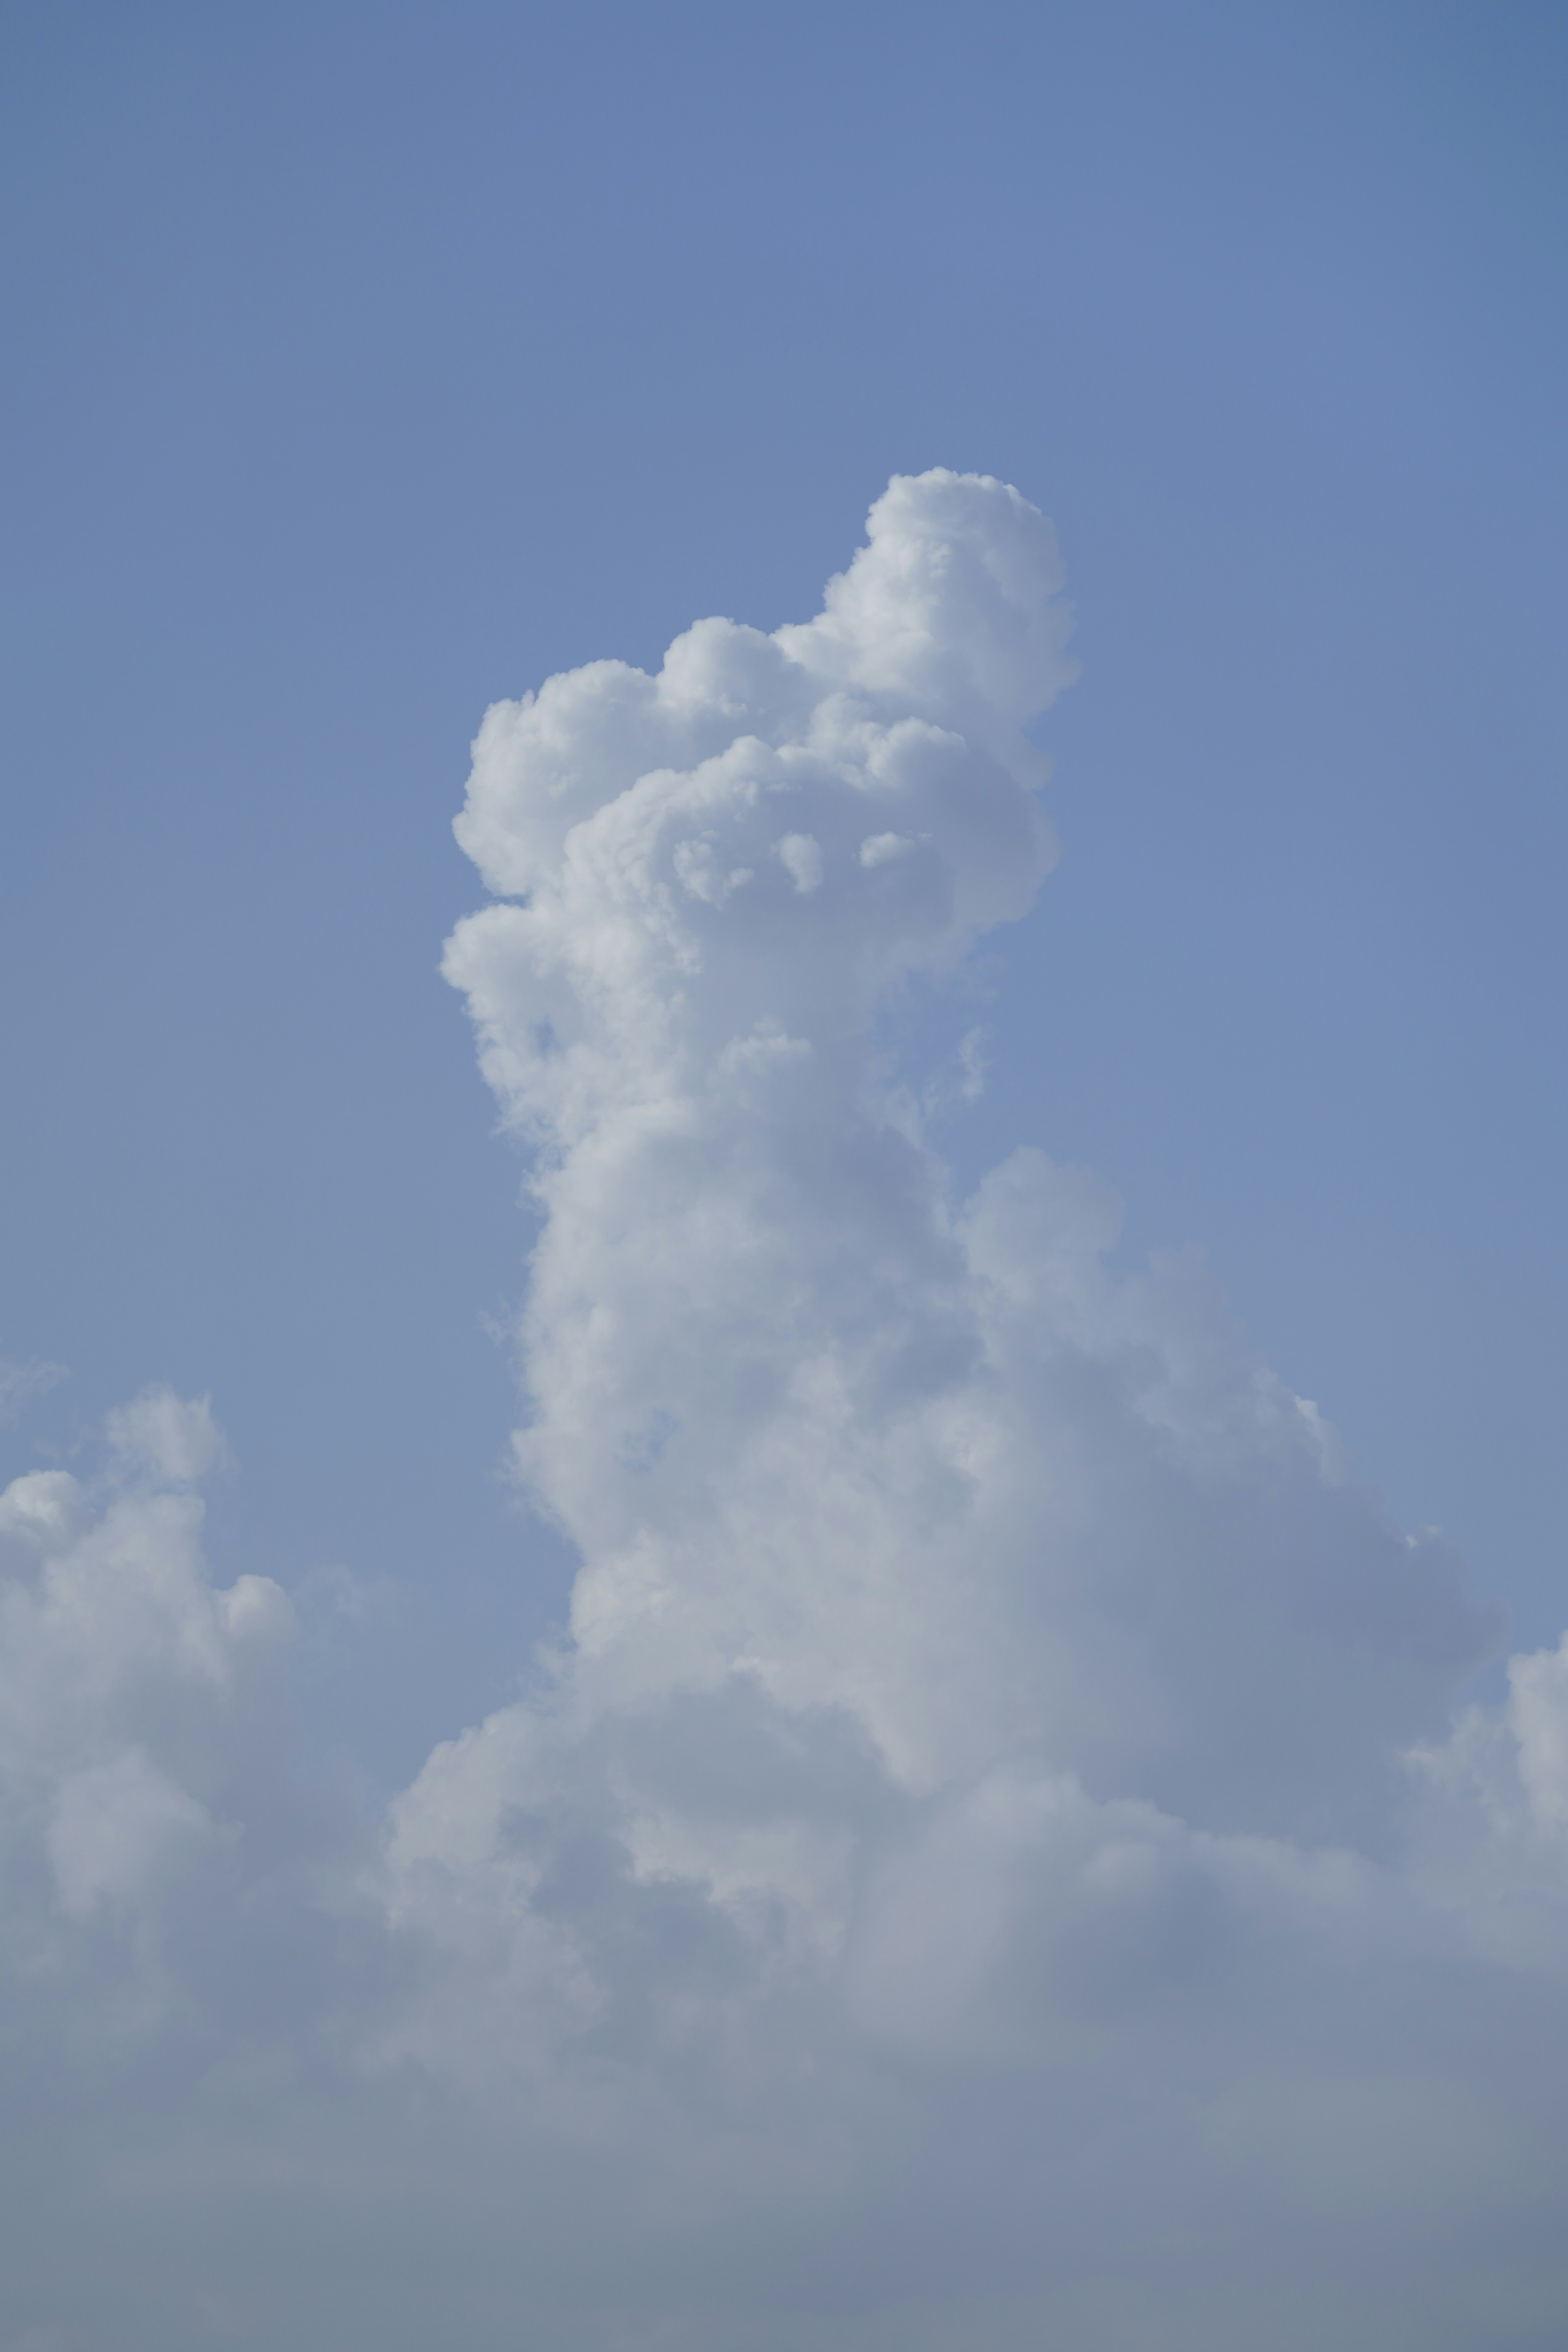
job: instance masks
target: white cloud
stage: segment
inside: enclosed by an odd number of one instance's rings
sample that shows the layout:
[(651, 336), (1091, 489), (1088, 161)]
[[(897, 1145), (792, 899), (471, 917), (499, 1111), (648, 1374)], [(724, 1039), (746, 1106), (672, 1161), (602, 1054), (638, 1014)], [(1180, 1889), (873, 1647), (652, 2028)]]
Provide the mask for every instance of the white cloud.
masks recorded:
[(821, 887), (824, 866), (822, 849), (816, 840), (810, 835), (792, 833), (782, 836), (774, 845), (774, 852), (790, 875), (797, 892), (805, 895)]
[(1516, 1657), (1510, 1664), (1510, 1699), (1507, 1714), (1518, 1745), (1520, 1774), (1535, 1820), (1544, 1827), (1568, 1832), (1568, 1637), (1567, 1633), (1556, 1650)]
[(909, 855), (917, 845), (911, 838), (890, 832), (868, 836), (860, 845), (859, 862), (868, 870), (893, 862)]
[(110, 1412), (106, 1431), (114, 1452), (124, 1462), (172, 1485), (184, 1486), (199, 1480), (226, 1458), (226, 1444), (212, 1417), (210, 1397), (183, 1402), (167, 1386), (151, 1387), (132, 1402)]
[[(500, 900), (460, 924), (448, 950), (505, 1122), (531, 1145), (542, 1229), (521, 1330), (526, 1391), (517, 1474), (581, 1553), (569, 1643), (536, 1692), (437, 1748), (371, 1850), (289, 1781), (279, 1668), (288, 1606), (264, 1580), (210, 1589), (190, 1483), (221, 1457), (209, 1412), (154, 1391), (111, 1420), (121, 1479), (101, 1496), (47, 1473), (1, 1500), (0, 1761), (17, 1908), (8, 1963), (37, 2048), (110, 2039), (136, 2063), (83, 2127), (72, 2192), (100, 2220), (114, 2210), (113, 2148), (133, 2116), (140, 2221), (165, 2251), (131, 2323), (112, 2252), (78, 2344), (205, 2344), (220, 2304), (240, 2340), (371, 2345), (828, 2352), (1307, 2347), (1554, 2345), (1562, 2336), (1568, 1651), (1515, 1662), (1505, 1709), (1453, 1713), (1498, 1630), (1440, 1539), (1403, 1535), (1321, 1418), (1258, 1363), (1196, 1260), (1115, 1270), (1120, 1205), (1091, 1175), (1020, 1150), (960, 1204), (914, 1106), (944, 1097), (885, 1067), (879, 1016), (910, 973), (949, 971), (982, 931), (1025, 913), (1055, 854), (1022, 725), (1071, 677), (1050, 527), (1001, 484), (942, 473), (894, 481), (817, 621), (772, 635), (710, 620), (677, 640), (658, 677), (601, 662), (486, 716), (459, 835)], [(192, 2247), (282, 2247), (263, 2267)]]

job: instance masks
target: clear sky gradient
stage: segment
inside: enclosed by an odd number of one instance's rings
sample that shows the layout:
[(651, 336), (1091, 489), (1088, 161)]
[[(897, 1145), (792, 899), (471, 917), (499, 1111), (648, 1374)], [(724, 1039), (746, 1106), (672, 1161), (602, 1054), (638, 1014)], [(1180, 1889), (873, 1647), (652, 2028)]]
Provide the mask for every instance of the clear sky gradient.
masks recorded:
[(1083, 677), (1043, 726), (1065, 856), (1034, 921), (986, 943), (993, 1001), (941, 1016), (989, 1028), (989, 1092), (942, 1139), (969, 1175), (1022, 1139), (1092, 1166), (1126, 1198), (1125, 1263), (1154, 1245), (1199, 1244), (1267, 1360), (1336, 1423), (1405, 1524), (1442, 1523), (1528, 1644), (1556, 1638), (1568, 1592), (1560, 1465), (1568, 1374), (1563, 1221), (1564, 16), (1554, 6), (163, 7), (23, 5), (0, 34), (5, 243), (4, 1202), (0, 1352), (70, 1368), (0, 1434), (6, 1474), (72, 1458), (110, 1405), (153, 1379), (212, 1395), (238, 1461), (213, 1502), (219, 1572), (268, 1571), (301, 1594), (319, 1732), (388, 1785), (510, 1689), (530, 1637), (561, 1614), (567, 1565), (496, 1476), (516, 1403), (493, 1323), (519, 1297), (528, 1233), (438, 947), (479, 891), (449, 833), (485, 705), (605, 653), (647, 664), (696, 614), (804, 620), (890, 472), (945, 464), (1012, 480), (1059, 526)]

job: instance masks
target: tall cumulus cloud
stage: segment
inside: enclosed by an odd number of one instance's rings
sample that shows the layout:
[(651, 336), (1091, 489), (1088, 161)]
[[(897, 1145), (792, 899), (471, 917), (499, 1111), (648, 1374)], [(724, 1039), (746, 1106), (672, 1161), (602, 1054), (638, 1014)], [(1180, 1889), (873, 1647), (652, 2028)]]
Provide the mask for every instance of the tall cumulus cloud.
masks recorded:
[(1500, 1708), (1459, 1704), (1500, 1631), (1442, 1542), (1397, 1528), (1321, 1418), (1259, 1364), (1196, 1261), (1115, 1269), (1119, 1203), (1091, 1174), (1020, 1150), (961, 1199), (887, 1043), (889, 1011), (1030, 906), (1056, 853), (1026, 725), (1072, 678), (1051, 527), (1004, 484), (941, 471), (892, 482), (816, 620), (772, 634), (707, 619), (675, 642), (657, 676), (600, 661), (486, 715), (458, 836), (494, 898), (447, 944), (504, 1123), (526, 1146), (540, 1229), (521, 1322), (517, 1477), (579, 1556), (569, 1630), (521, 1700), (440, 1747), (378, 1825), (290, 1777), (282, 1680), (289, 1607), (265, 1579), (216, 1590), (203, 1567), (197, 1484), (222, 1450), (207, 1408), (153, 1392), (116, 1415), (100, 1484), (37, 1473), (0, 1499), (0, 1824), (16, 2255), (0, 2316), (6, 2352), (240, 2343), (553, 2352), (1215, 2352), (1257, 2347), (1556, 2347), (1568, 2320), (1563, 2254), (1568, 1650), (1512, 1660)]

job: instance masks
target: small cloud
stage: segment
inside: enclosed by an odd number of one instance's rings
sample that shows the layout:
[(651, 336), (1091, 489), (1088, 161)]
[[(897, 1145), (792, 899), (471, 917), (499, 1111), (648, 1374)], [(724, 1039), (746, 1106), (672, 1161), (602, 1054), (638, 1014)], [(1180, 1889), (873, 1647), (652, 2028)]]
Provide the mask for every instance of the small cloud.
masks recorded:
[(973, 1027), (965, 1034), (954, 1053), (927, 1084), (921, 1097), (921, 1109), (927, 1119), (939, 1120), (980, 1099), (984, 1092), (987, 1066), (987, 1035), (983, 1027)]
[(346, 1662), (363, 1656), (363, 1646), (405, 1620), (409, 1598), (407, 1588), (393, 1578), (359, 1572), (340, 1561), (318, 1562), (289, 1582), (289, 1598), (299, 1636), (294, 1670), (308, 1680), (329, 1679), (342, 1671)]
[(865, 838), (860, 846), (859, 860), (863, 869), (871, 870), (907, 856), (917, 845), (912, 838), (890, 831)]
[(790, 834), (782, 837), (775, 845), (775, 854), (791, 876), (797, 892), (805, 896), (819, 887), (823, 880), (824, 864), (820, 845), (813, 836), (804, 834)]
[(80, 1486), (70, 1474), (58, 1469), (28, 1473), (12, 1482), (0, 1495), (0, 1551), (8, 1547), (33, 1559), (66, 1550), (86, 1524), (89, 1514)]
[(34, 1396), (42, 1394), (68, 1376), (68, 1367), (41, 1360), (19, 1363), (0, 1359), (0, 1425), (16, 1420)]
[(393, 1579), (363, 1575), (342, 1562), (329, 1561), (315, 1565), (291, 1584), (290, 1597), (307, 1640), (326, 1638), (395, 1621), (404, 1611), (407, 1598), (405, 1589)]
[(123, 1469), (139, 1469), (172, 1485), (190, 1485), (230, 1459), (227, 1444), (211, 1413), (209, 1396), (184, 1402), (167, 1385), (150, 1388), (129, 1403), (114, 1408), (107, 1416), (106, 1428), (110, 1445)]

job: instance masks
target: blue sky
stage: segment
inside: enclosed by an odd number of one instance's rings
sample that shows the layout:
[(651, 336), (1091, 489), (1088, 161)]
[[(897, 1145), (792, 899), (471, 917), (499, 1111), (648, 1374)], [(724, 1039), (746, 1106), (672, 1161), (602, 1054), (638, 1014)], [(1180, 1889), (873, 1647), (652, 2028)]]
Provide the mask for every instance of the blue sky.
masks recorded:
[(533, 1641), (563, 1622), (578, 1547), (525, 1515), (505, 1475), (531, 1217), (440, 950), (485, 890), (450, 834), (484, 709), (601, 656), (651, 668), (696, 615), (805, 622), (891, 475), (943, 467), (1011, 482), (1058, 527), (1082, 675), (1036, 726), (1063, 856), (1032, 919), (986, 933), (963, 987), (905, 1015), (917, 1060), (983, 1027), (988, 1084), (935, 1138), (962, 1194), (1021, 1143), (1093, 1170), (1126, 1203), (1116, 1266), (1195, 1246), (1266, 1363), (1331, 1421), (1403, 1527), (1440, 1526), (1512, 1624), (1476, 1687), (1497, 1702), (1500, 1648), (1542, 1649), (1568, 1620), (1559, 1433), (1568, 1402), (1568, 1262), (1563, 1243), (1564, 924), (1564, 17), (1552, 6), (13, 6), (0, 36), (5, 312), (4, 1153), (0, 1356), (68, 1369), (0, 1429), (0, 1473), (93, 1463), (105, 1412), (154, 1381), (212, 1401), (234, 1455), (208, 1496), (215, 1577), (276, 1577), (304, 1624), (294, 1690), (309, 1740), (387, 1793), (528, 1678)]
[(1021, 1137), (1100, 1170), (1129, 1203), (1128, 1246), (1201, 1245), (1269, 1360), (1333, 1418), (1407, 1522), (1443, 1524), (1532, 1640), (1554, 1631), (1568, 1578), (1552, 1453), (1564, 1406), (1561, 1039), (1563, 315), (1562, 19), (1552, 8), (921, 8), (789, 11), (278, 8), (13, 11), (5, 79), (9, 446), (5, 895), (6, 1351), (68, 1363), (72, 1378), (5, 1437), (18, 1470), (149, 1378), (215, 1395), (243, 1470), (216, 1503), (233, 1559), (294, 1578), (327, 1559), (401, 1585), (418, 1682), (364, 1738), (396, 1769), (479, 1695), (517, 1617), (560, 1608), (561, 1568), (510, 1517), (491, 1475), (510, 1417), (510, 1379), (481, 1323), (519, 1291), (522, 1234), (436, 950), (473, 888), (447, 829), (486, 702), (603, 651), (647, 663), (699, 611), (773, 623), (805, 610), (888, 473), (938, 463), (997, 472), (1055, 516), (1071, 572), (1083, 680), (1047, 725), (1066, 856), (1039, 921), (999, 945), (988, 1101), (948, 1144), (975, 1171)]

